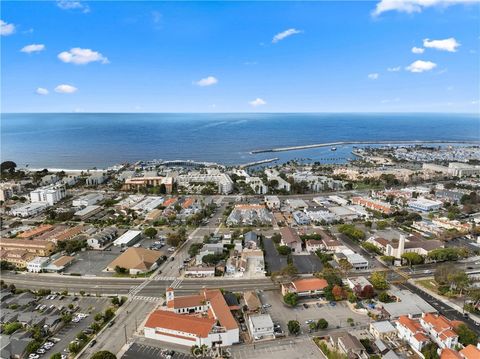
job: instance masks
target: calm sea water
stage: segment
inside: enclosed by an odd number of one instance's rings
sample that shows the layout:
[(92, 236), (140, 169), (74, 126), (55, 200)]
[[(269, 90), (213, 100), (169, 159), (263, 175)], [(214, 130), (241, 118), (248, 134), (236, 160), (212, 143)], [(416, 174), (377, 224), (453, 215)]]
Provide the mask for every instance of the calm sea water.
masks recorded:
[(128, 161), (159, 159), (186, 159), (216, 162), (226, 164), (239, 164), (278, 156), (283, 161), (294, 158), (307, 158), (324, 162), (342, 162), (351, 156), (351, 146), (341, 146), (335, 153), (326, 148), (277, 153), (248, 154), (251, 150), (337, 141), (360, 140), (371, 141), (384, 140), (480, 140), (480, 121), (478, 115), (455, 114), (3, 114), (1, 121), (1, 159), (14, 161), (21, 166), (78, 169), (97, 167), (101, 168)]

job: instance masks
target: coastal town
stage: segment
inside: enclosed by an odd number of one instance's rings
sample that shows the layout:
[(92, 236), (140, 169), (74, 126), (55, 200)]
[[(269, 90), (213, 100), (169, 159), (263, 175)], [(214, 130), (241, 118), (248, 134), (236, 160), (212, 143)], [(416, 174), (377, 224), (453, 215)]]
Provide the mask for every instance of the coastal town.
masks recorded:
[(182, 160), (174, 161), (151, 160), (120, 164), (103, 170), (32, 169), (19, 167), (12, 160), (1, 163), (0, 201), (1, 206), (1, 358), (89, 358), (102, 351), (108, 351), (120, 358), (239, 358), (264, 357), (287, 358), (307, 357), (335, 359), (399, 358), (480, 359), (480, 148), (476, 145), (461, 144), (356, 146), (352, 152), (353, 160), (343, 164), (327, 164), (300, 159), (279, 163), (255, 163), (239, 166)]

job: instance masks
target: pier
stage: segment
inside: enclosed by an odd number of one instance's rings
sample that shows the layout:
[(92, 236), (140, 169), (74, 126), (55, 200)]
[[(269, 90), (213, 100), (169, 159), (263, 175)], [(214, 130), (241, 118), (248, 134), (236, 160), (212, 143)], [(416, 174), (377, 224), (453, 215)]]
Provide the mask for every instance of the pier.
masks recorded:
[(315, 148), (328, 147), (332, 147), (346, 145), (364, 145), (383, 144), (387, 145), (396, 144), (476, 144), (476, 145), (480, 144), (480, 141), (466, 141), (458, 140), (460, 141), (446, 140), (403, 140), (405, 141), (397, 140), (393, 140), (389, 141), (345, 141), (326, 143), (321, 143), (308, 145), (304, 145), (285, 147), (266, 149), (254, 150), (249, 153), (251, 154), (255, 154), (271, 152), (280, 152), (300, 150)]

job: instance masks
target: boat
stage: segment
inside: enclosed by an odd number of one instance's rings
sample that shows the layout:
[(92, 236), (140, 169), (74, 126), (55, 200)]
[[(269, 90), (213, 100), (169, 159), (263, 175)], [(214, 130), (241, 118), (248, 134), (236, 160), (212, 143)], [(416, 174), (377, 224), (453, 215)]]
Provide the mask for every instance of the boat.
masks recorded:
[(335, 151), (338, 149), (336, 147), (332, 147), (331, 150), (331, 151)]

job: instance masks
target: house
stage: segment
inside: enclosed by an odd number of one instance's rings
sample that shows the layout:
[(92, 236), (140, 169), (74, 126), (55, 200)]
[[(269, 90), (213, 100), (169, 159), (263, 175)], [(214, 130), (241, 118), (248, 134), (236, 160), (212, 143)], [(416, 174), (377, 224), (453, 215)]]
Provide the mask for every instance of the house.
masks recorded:
[(247, 247), (253, 249), (259, 248), (260, 243), (259, 238), (255, 232), (251, 231), (250, 231), (244, 234), (244, 236), (245, 247)]
[(373, 336), (374, 338), (383, 340), (387, 338), (393, 338), (396, 334), (396, 328), (388, 321), (381, 321), (377, 322), (371, 322), (369, 327), (369, 331)]
[(450, 320), (445, 317), (441, 315), (429, 313), (422, 313), (422, 317), (420, 319), (420, 324), (429, 335), (436, 344), (441, 348), (455, 348), (458, 344), (458, 334), (455, 333), (454, 328), (454, 324)]
[(323, 248), (323, 244), (322, 240), (308, 240), (304, 243), (306, 243), (306, 251), (311, 253), (315, 253), (317, 251), (322, 249)]
[(239, 342), (239, 328), (223, 296), (222, 292), (218, 289), (203, 289), (196, 295), (176, 297), (172, 288), (168, 288), (166, 292), (167, 310), (155, 310), (149, 316), (144, 327), (144, 334), (146, 338), (182, 345), (190, 347), (194, 345), (200, 346), (204, 345), (208, 347), (217, 346), (229, 346), (235, 343)]
[(303, 210), (309, 207), (308, 206), (308, 205), (304, 200), (300, 199), (287, 199), (285, 202), (291, 209), (296, 210)]
[(340, 253), (336, 253), (335, 256), (338, 262), (339, 258), (343, 259), (343, 257), (348, 261), (354, 270), (361, 270), (368, 269), (369, 263), (367, 259), (366, 259), (361, 255), (355, 252), (348, 248), (347, 249), (343, 249)]
[(330, 335), (330, 341), (331, 345), (335, 347), (338, 351), (344, 354), (350, 358), (367, 358), (366, 354), (366, 350), (357, 337), (347, 332), (338, 332)]
[(302, 242), (295, 230), (289, 227), (284, 227), (280, 229), (281, 235), (281, 245), (287, 246), (295, 253), (300, 253), (302, 250)]
[(259, 298), (256, 292), (254, 291), (245, 291), (243, 295), (244, 300), (248, 310), (248, 312), (256, 312), (260, 310), (262, 306)]
[(248, 327), (252, 338), (257, 339), (261, 339), (265, 337), (274, 337), (274, 325), (272, 320), (269, 314), (256, 314), (248, 316)]
[(281, 288), (282, 292), (282, 295), (286, 295), (288, 293), (296, 293), (300, 297), (307, 297), (319, 295), (323, 294), (323, 291), (328, 287), (328, 283), (325, 279), (315, 278), (305, 278), (303, 279), (298, 279), (286, 284), (282, 284)]
[(329, 237), (327, 238), (323, 238), (321, 239), (322, 245), (322, 249), (326, 250), (327, 251), (336, 253), (340, 252), (344, 249), (346, 249), (346, 247), (339, 241), (335, 239)]
[(131, 274), (135, 274), (146, 273), (151, 271), (157, 268), (159, 263), (162, 256), (160, 252), (143, 248), (129, 248), (120, 255), (113, 261), (107, 266), (106, 271), (115, 271), (116, 267), (124, 268)]
[(480, 344), (477, 344), (477, 346), (472, 345), (472, 344), (467, 345), (464, 349), (460, 350), (460, 355), (461, 353), (462, 358), (467, 359), (478, 359), (480, 356)]
[(415, 320), (408, 316), (402, 314), (395, 322), (397, 330), (397, 334), (399, 338), (407, 342), (411, 347), (417, 351), (417, 353), (421, 351), (426, 344), (430, 341), (425, 331), (418, 320)]
[(310, 224), (310, 219), (308, 215), (305, 212), (301, 211), (294, 211), (292, 214), (293, 217), (297, 225), (301, 226)]
[(86, 178), (86, 186), (96, 186), (101, 184), (105, 182), (107, 178), (107, 176), (102, 173), (95, 173)]
[(358, 277), (351, 277), (347, 278), (347, 283), (350, 289), (354, 289), (354, 288), (358, 287), (362, 289), (366, 286), (372, 286), (372, 285), (364, 276), (360, 276)]
[(281, 205), (280, 199), (276, 196), (265, 196), (264, 199), (266, 206), (271, 210), (276, 210), (280, 209), (280, 205)]

